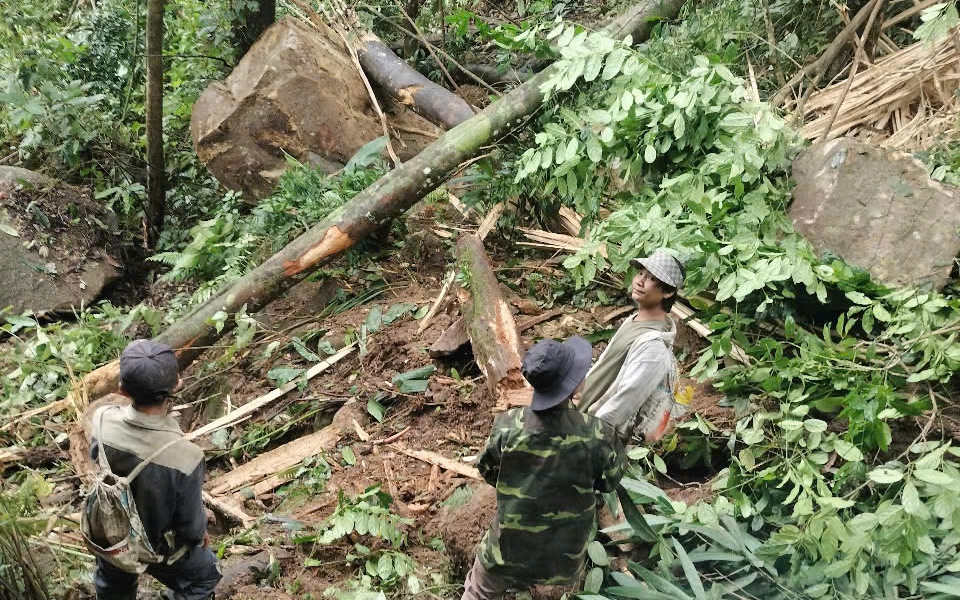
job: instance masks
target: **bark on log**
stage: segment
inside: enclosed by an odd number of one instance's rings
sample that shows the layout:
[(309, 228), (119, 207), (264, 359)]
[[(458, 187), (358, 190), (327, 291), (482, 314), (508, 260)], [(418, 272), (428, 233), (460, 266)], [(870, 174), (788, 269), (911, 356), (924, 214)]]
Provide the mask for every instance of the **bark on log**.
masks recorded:
[(466, 101), (449, 90), (428, 79), (400, 58), (378, 37), (372, 33), (366, 33), (357, 46), (357, 54), (364, 71), (367, 75), (400, 102), (428, 120), (445, 129), (449, 129), (474, 117), (475, 113)]
[[(450, 130), (416, 156), (382, 177), (351, 200), (305, 232), (262, 264), (206, 302), (155, 339), (177, 349), (181, 367), (186, 366), (206, 348), (235, 324), (229, 318), (218, 332), (211, 318), (221, 310), (232, 315), (245, 306), (248, 313), (257, 311), (295, 284), (404, 212), (449, 177), (463, 162), (472, 158), (541, 105), (543, 97), (540, 86), (555, 74), (556, 66), (550, 66), (473, 117)], [(656, 22), (676, 15), (686, 0), (651, 0), (642, 4), (642, 10), (630, 9), (631, 19), (617, 21), (605, 30), (610, 34), (619, 38), (631, 33), (635, 42), (645, 40)], [(99, 389), (116, 389), (118, 373), (112, 363), (84, 378), (97, 381)]]
[(474, 235), (463, 235), (457, 243), (457, 254), (460, 267), (465, 273), (465, 282), (458, 290), (458, 297), (476, 361), (485, 377), (488, 390), (501, 403), (509, 390), (518, 390), (529, 386), (520, 371), (522, 351), (518, 332), (509, 306), (500, 293), (498, 283), (480, 239)]

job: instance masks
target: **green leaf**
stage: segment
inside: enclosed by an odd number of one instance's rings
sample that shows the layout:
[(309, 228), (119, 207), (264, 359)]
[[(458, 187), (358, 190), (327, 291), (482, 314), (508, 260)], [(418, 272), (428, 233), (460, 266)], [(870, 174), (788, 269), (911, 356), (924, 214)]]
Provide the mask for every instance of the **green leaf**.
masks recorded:
[(15, 333), (24, 328), (33, 327), (39, 327), (38, 322), (34, 319), (29, 317), (16, 315), (5, 316), (5, 321), (12, 326), (10, 329), (10, 333)]
[(671, 542), (680, 562), (688, 582), (697, 600), (704, 600), (707, 596), (701, 580), (699, 573), (683, 547), (676, 538), (671, 538)]
[(905, 511), (909, 514), (916, 516), (927, 516), (927, 511), (920, 498), (918, 491), (911, 481), (907, 481), (905, 484), (901, 494), (901, 502)]
[(903, 475), (902, 471), (885, 467), (881, 467), (875, 469), (868, 473), (868, 477), (876, 483), (885, 484), (892, 484), (900, 481), (903, 479)]
[[(599, 592), (603, 582), (603, 569), (596, 567), (591, 569), (585, 579), (584, 586), (584, 592), (594, 593)], [(581, 599), (587, 597), (584, 595), (580, 595)]]
[(398, 303), (400, 304), (395, 304), (389, 307), (387, 311), (383, 316), (382, 320), (384, 325), (388, 325), (417, 308), (416, 304), (410, 303)]
[(924, 482), (945, 487), (956, 486), (959, 482), (944, 472), (932, 469), (915, 469), (912, 474), (918, 479)]
[(653, 163), (656, 159), (657, 155), (656, 150), (652, 144), (648, 144), (645, 149), (644, 154), (644, 159), (646, 163)]
[(860, 292), (854, 291), (849, 291), (851, 292), (846, 292), (845, 296), (854, 303), (858, 305), (870, 305), (874, 302), (864, 294)]
[(428, 313), (430, 308), (429, 305), (424, 305), (416, 310), (413, 317), (417, 320), (422, 320)]
[(280, 387), (292, 381), (302, 375), (305, 371), (304, 369), (287, 367), (278, 367), (267, 371), (267, 378), (274, 380), (275, 384)]
[(391, 379), (391, 383), (396, 384), (407, 380), (416, 379), (425, 379), (432, 375), (436, 370), (436, 366), (432, 364), (415, 369), (396, 375)]
[(840, 457), (849, 462), (858, 462), (862, 461), (864, 457), (862, 452), (852, 443), (839, 438), (834, 441), (834, 449)]
[(373, 164), (386, 148), (388, 139), (385, 135), (372, 140), (361, 147), (349, 160), (343, 170), (344, 174), (351, 174), (358, 170), (362, 170), (367, 168)]
[(621, 505), (621, 509), (625, 518), (633, 530), (635, 535), (644, 541), (650, 543), (654, 542), (658, 540), (658, 536), (652, 529), (623, 486), (618, 486), (616, 492)]
[(344, 446), (341, 450), (341, 454), (343, 459), (346, 464), (351, 466), (356, 464), (356, 457), (352, 447), (348, 445), (349, 446)]
[(369, 397), (367, 404), (367, 410), (370, 415), (379, 422), (383, 421), (385, 410), (382, 404), (379, 403), (375, 397)]
[(591, 541), (587, 548), (587, 552), (590, 559), (595, 565), (603, 567), (604, 566), (608, 566), (610, 563), (609, 557), (606, 550), (600, 542), (596, 541)]
[(398, 392), (406, 394), (424, 393), (429, 387), (429, 380), (415, 380), (405, 380), (401, 382), (398, 387)]
[(17, 229), (12, 226), (9, 223), (3, 222), (0, 225), (0, 231), (14, 237), (20, 237), (20, 234)]
[(383, 323), (383, 318), (382, 307), (379, 305), (374, 305), (370, 310), (365, 321), (367, 332), (371, 334), (379, 331)]

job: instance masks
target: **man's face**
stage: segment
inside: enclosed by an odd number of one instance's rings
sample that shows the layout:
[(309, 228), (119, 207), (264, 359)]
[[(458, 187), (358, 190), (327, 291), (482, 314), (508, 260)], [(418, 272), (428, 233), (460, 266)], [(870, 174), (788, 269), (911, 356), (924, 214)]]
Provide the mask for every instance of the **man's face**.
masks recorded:
[(633, 279), (631, 286), (631, 297), (641, 308), (652, 308), (660, 305), (661, 301), (670, 294), (664, 292), (661, 286), (662, 284), (645, 269), (641, 268)]

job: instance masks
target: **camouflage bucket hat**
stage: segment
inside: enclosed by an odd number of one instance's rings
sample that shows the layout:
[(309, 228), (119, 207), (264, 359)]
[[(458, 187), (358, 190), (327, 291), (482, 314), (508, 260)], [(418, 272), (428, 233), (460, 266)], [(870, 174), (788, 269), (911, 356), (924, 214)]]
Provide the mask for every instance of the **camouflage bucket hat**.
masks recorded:
[(681, 288), (685, 279), (685, 273), (683, 263), (677, 258), (663, 249), (657, 249), (649, 257), (634, 259), (630, 263), (637, 268), (644, 268), (657, 279), (667, 285), (677, 289)]
[(592, 362), (591, 343), (579, 336), (573, 336), (563, 343), (553, 340), (543, 340), (534, 345), (524, 356), (521, 368), (521, 372), (534, 389), (531, 405), (532, 410), (546, 410), (559, 404), (571, 396), (579, 384), (584, 380)]

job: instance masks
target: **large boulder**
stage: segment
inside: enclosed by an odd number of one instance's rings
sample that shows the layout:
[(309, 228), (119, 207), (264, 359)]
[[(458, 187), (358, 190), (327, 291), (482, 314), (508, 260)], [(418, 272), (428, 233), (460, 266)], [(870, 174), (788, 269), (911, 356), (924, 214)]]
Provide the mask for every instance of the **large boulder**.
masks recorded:
[[(192, 108), (191, 132), (198, 156), (216, 178), (227, 187), (244, 192), (247, 199), (258, 199), (269, 195), (287, 165), (285, 154), (333, 170), (344, 164), (365, 143), (383, 135), (382, 123), (373, 108), (363, 80), (335, 33), (322, 35), (295, 19), (288, 17), (278, 21), (264, 33), (225, 80), (209, 85)], [(441, 133), (435, 126), (399, 105), (383, 105), (394, 136), (394, 146), (401, 159), (412, 157)]]
[(875, 279), (889, 286), (922, 285), (940, 289), (947, 283), (955, 260), (960, 252), (960, 199), (956, 190), (931, 179), (920, 162), (910, 155), (880, 148), (849, 137), (815, 144), (803, 151), (793, 163), (793, 176), (796, 181), (789, 213), (797, 230), (803, 234), (820, 253), (827, 251), (839, 256), (849, 263), (868, 270)]
[(0, 169), (0, 309), (10, 307), (15, 314), (30, 309), (36, 314), (70, 312), (92, 304), (119, 275), (118, 264), (107, 252), (111, 240), (104, 224), (110, 222), (109, 215), (93, 201), (86, 190), (62, 184), (31, 171)]

